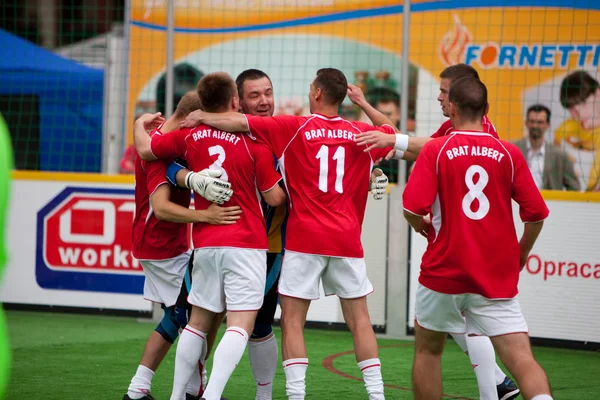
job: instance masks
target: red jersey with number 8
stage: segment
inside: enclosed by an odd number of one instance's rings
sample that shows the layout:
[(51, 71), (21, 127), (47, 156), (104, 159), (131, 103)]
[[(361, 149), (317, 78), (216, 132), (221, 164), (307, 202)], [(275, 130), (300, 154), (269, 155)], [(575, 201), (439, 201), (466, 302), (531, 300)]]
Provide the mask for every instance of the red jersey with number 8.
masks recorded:
[(289, 198), (289, 216), (286, 232), (286, 250), (317, 255), (354, 258), (362, 258), (364, 254), (360, 238), (368, 194), (370, 174), (374, 160), (385, 156), (392, 148), (378, 149), (364, 153), (365, 147), (356, 146), (355, 134), (371, 130), (379, 130), (391, 134), (396, 133), (390, 125), (376, 128), (364, 123), (347, 121), (338, 116), (330, 117), (318, 114), (308, 116), (289, 116), (261, 117), (246, 115), (248, 121), (250, 134), (270, 145), (278, 160)]
[(491, 299), (513, 298), (518, 292), (517, 287), (520, 269), (520, 251), (512, 211), (512, 199), (520, 206), (520, 216), (523, 222), (537, 222), (545, 219), (550, 213), (534, 182), (525, 159), (519, 149), (511, 143), (499, 140), (486, 133), (469, 131), (455, 131), (450, 135), (430, 141), (423, 148), (403, 194), (403, 206), (406, 211), (418, 215), (431, 214), (432, 229), (428, 232), (428, 246), (422, 260), (419, 282), (424, 286), (437, 292), (449, 294), (475, 293)]
[[(275, 169), (272, 152), (265, 146), (255, 143), (244, 135), (221, 131), (204, 125), (191, 129), (183, 129), (164, 136), (156, 135), (152, 137), (151, 150), (155, 157), (173, 159), (184, 154), (191, 170), (198, 171), (208, 168), (223, 170), (220, 179), (231, 183), (234, 194), (229, 202), (225, 203), (224, 207), (239, 205), (244, 213), (235, 224), (220, 226), (198, 223), (194, 224), (192, 235), (194, 248), (211, 247), (228, 247), (266, 250), (268, 246), (265, 222), (262, 212), (260, 192), (265, 192), (273, 188), (282, 178)], [(197, 194), (194, 199), (194, 205), (197, 210), (207, 209), (211, 203)]]

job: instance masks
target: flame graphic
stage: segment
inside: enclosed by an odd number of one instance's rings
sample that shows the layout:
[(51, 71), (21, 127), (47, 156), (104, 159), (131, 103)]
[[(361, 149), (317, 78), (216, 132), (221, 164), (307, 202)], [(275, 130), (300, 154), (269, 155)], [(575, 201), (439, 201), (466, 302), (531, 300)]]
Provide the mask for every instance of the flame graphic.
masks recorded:
[(454, 16), (455, 22), (454, 29), (451, 30), (444, 35), (441, 40), (439, 50), (441, 61), (447, 66), (455, 65), (463, 61), (464, 52), (468, 44), (472, 41), (472, 37), (470, 33), (467, 29), (461, 22), (457, 15)]

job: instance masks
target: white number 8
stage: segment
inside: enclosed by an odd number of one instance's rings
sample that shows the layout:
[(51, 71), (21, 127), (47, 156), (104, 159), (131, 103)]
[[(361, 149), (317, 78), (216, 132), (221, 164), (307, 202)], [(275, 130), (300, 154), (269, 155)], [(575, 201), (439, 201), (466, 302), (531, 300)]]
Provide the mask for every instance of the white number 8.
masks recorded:
[[(483, 192), (489, 181), (489, 176), (485, 169), (478, 165), (473, 165), (466, 170), (465, 178), (465, 182), (469, 190), (463, 199), (462, 204), (463, 211), (467, 217), (473, 220), (481, 220), (488, 214), (490, 207), (489, 199), (485, 195)], [(475, 199), (477, 199), (479, 203), (479, 207), (475, 212), (470, 209)], [(479, 175), (477, 182), (473, 181), (474, 176), (477, 172)]]

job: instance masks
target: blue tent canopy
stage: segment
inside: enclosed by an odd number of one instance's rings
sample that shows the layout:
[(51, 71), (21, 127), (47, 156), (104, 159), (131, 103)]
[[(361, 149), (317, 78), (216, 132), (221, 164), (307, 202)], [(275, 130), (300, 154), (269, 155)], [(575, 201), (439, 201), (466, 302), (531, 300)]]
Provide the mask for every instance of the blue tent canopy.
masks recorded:
[[(0, 59), (0, 96), (15, 96), (15, 108), (19, 107), (18, 96), (35, 95), (39, 98), (39, 137), (40, 169), (47, 171), (99, 172), (101, 168), (102, 148), (103, 76), (103, 71), (88, 67), (64, 58), (0, 29), (0, 45), (3, 50), (3, 55)], [(26, 121), (27, 116), (23, 115), (20, 121)]]

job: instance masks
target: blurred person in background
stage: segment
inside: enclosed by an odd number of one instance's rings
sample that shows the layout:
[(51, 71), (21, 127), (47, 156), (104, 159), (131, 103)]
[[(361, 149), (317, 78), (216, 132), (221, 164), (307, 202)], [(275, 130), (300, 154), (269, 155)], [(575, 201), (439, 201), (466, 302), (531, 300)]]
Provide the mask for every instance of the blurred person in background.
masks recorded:
[(546, 142), (545, 137), (545, 132), (548, 131), (551, 114), (549, 108), (543, 105), (537, 104), (529, 107), (527, 111), (525, 124), (528, 131), (528, 136), (513, 143), (520, 149), (526, 160), (537, 187), (541, 190), (569, 190), (576, 191), (580, 190), (580, 184), (574, 170), (574, 166), (567, 153), (559, 148)]

